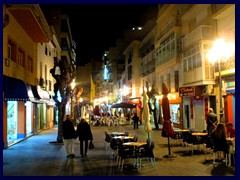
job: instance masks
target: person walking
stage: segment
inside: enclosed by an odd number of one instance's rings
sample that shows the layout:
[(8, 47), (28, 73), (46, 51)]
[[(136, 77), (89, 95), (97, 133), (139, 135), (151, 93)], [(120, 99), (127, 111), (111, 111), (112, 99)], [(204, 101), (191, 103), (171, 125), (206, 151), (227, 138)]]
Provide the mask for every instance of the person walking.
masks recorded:
[[(93, 138), (90, 126), (87, 121), (86, 121), (83, 117), (77, 127), (77, 134), (79, 138), (80, 144), (80, 154), (82, 157), (87, 156), (88, 144), (88, 140), (92, 141), (93, 139)], [(83, 154), (83, 144), (85, 141), (85, 151)]]
[(69, 158), (69, 157), (73, 158), (75, 157), (74, 150), (74, 143), (75, 133), (76, 135), (73, 123), (71, 121), (71, 115), (66, 115), (66, 119), (62, 124), (63, 136), (65, 149), (67, 157)]
[(212, 132), (216, 127), (218, 123), (217, 115), (215, 114), (212, 108), (209, 108), (209, 112), (208, 114), (206, 124), (207, 122), (207, 131), (209, 135), (212, 133)]
[(212, 131), (211, 135), (210, 135), (213, 141), (213, 148), (214, 152), (222, 151), (224, 152), (224, 156), (220, 158), (224, 159), (225, 155), (229, 153), (229, 146), (227, 142), (227, 132), (225, 124), (221, 123), (219, 123), (216, 128)]
[(139, 116), (138, 118), (137, 113), (134, 113), (134, 116), (132, 118), (134, 122), (134, 129), (137, 128), (138, 129)]

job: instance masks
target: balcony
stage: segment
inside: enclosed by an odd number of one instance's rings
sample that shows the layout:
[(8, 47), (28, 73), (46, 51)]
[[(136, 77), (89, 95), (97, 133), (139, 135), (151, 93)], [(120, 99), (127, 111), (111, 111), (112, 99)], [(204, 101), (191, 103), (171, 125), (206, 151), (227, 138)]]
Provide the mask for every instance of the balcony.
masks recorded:
[(182, 47), (183, 51), (187, 49), (194, 44), (195, 44), (201, 40), (211, 40), (213, 37), (214, 30), (213, 27), (214, 26), (202, 25), (200, 26), (188, 34), (183, 38), (182, 39)]
[(48, 42), (50, 39), (51, 41), (52, 35), (50, 29), (44, 16), (39, 6), (40, 5), (21, 5), (18, 4), (14, 5), (8, 5), (7, 8), (12, 15), (22, 27), (35, 43), (42, 42)]

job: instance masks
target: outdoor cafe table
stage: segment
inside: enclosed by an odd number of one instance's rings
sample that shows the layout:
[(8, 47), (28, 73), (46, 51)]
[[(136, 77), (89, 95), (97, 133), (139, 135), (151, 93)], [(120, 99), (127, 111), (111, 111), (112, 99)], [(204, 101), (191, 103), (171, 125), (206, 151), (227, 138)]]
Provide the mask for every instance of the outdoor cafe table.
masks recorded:
[(113, 136), (115, 137), (111, 137), (115, 139), (120, 139), (124, 141), (129, 141), (134, 139), (134, 136)]
[(122, 144), (124, 146), (130, 146), (134, 147), (135, 153), (135, 157), (138, 158), (139, 150), (140, 147), (148, 144), (145, 142), (127, 142)]
[(124, 143), (121, 145), (128, 146), (140, 147), (147, 144), (146, 142), (145, 142), (126, 142), (128, 143)]
[(204, 136), (208, 135), (208, 133), (198, 132), (192, 132), (194, 133), (190, 133), (194, 136)]
[[(137, 166), (139, 165), (138, 162), (139, 153), (139, 149), (142, 145), (143, 146), (148, 144), (145, 142), (128, 142), (121, 144), (124, 146), (130, 146), (134, 147), (134, 149), (136, 161)], [(140, 168), (138, 167), (138, 171)]]
[(111, 136), (124, 136), (126, 134), (123, 132), (109, 132), (108, 134)]
[(189, 129), (174, 129), (174, 132), (181, 132), (179, 133), (184, 132), (189, 132)]
[(175, 139), (178, 139), (177, 145), (182, 144), (182, 135), (183, 137), (182, 133), (187, 132), (189, 132), (189, 129), (174, 129), (174, 131), (176, 134)]

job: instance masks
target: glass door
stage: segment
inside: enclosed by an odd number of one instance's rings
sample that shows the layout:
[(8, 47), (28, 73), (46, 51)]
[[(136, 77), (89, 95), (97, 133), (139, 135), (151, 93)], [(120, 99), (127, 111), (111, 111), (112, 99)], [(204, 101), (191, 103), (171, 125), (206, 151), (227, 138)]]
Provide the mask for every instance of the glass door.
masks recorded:
[(18, 106), (17, 101), (8, 101), (7, 104), (7, 138), (8, 144), (10, 144), (14, 143), (15, 140), (17, 140), (17, 132), (18, 122), (17, 124), (18, 120)]

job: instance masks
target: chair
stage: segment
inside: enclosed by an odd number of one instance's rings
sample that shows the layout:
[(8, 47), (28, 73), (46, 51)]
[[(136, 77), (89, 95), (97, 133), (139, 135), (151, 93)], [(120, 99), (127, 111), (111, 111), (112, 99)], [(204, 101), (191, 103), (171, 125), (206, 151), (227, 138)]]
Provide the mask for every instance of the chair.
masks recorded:
[(125, 131), (124, 134), (124, 136), (129, 136), (129, 132), (127, 131)]
[[(110, 147), (112, 150), (112, 156), (115, 157), (117, 156), (117, 152), (119, 148), (122, 144), (124, 142), (120, 139), (112, 138), (110, 143)], [(110, 156), (110, 152), (109, 150), (109, 154)]]
[(105, 132), (105, 140), (104, 147), (106, 151), (108, 151), (110, 147), (106, 145), (109, 144), (110, 144), (111, 140), (111, 137), (105, 130), (104, 134)]
[(202, 138), (203, 142), (203, 149), (205, 156), (205, 161), (207, 161), (207, 154), (212, 154), (213, 152), (213, 143), (212, 139), (208, 134), (207, 136), (203, 136), (203, 140)]
[(119, 169), (120, 167), (122, 172), (123, 171), (123, 167), (125, 162), (125, 160), (129, 158), (129, 159), (134, 158), (134, 151), (133, 147), (120, 145), (118, 149), (118, 153), (117, 157), (116, 164)]
[(181, 132), (175, 132), (173, 139), (177, 140), (176, 141), (176, 144), (177, 146), (182, 144), (183, 142), (182, 143), (183, 138), (182, 140), (182, 136)]
[(142, 159), (144, 158), (148, 158), (148, 160), (150, 160), (153, 167), (156, 168), (156, 164), (154, 155), (153, 150), (155, 146), (155, 145), (154, 141), (150, 141), (150, 142), (148, 141), (147, 143), (149, 142), (149, 144), (147, 144), (148, 145), (141, 147), (143, 148), (140, 148), (138, 157), (137, 157), (139, 160), (139, 170), (141, 170), (142, 163)]
[(189, 151), (190, 146), (191, 148), (192, 140), (192, 136), (191, 132), (183, 132), (182, 135), (182, 147), (186, 147), (186, 151), (190, 152)]
[(201, 136), (195, 136), (191, 135), (188, 141), (189, 141), (188, 143), (188, 147), (191, 148), (191, 154), (193, 154), (194, 149), (199, 150), (197, 151), (203, 150), (203, 141)]
[(232, 164), (231, 161), (233, 156), (233, 162), (235, 166), (235, 141), (230, 145), (229, 149), (228, 160), (228, 166), (229, 168)]
[[(215, 168), (216, 160), (217, 158), (218, 160), (223, 156), (221, 155), (225, 153), (222, 151), (215, 151), (217, 152), (213, 152), (213, 165)], [(225, 161), (227, 167), (228, 165), (228, 154), (225, 154)]]
[(133, 142), (137, 142), (138, 141), (138, 137), (139, 136), (135, 135), (134, 136)]

